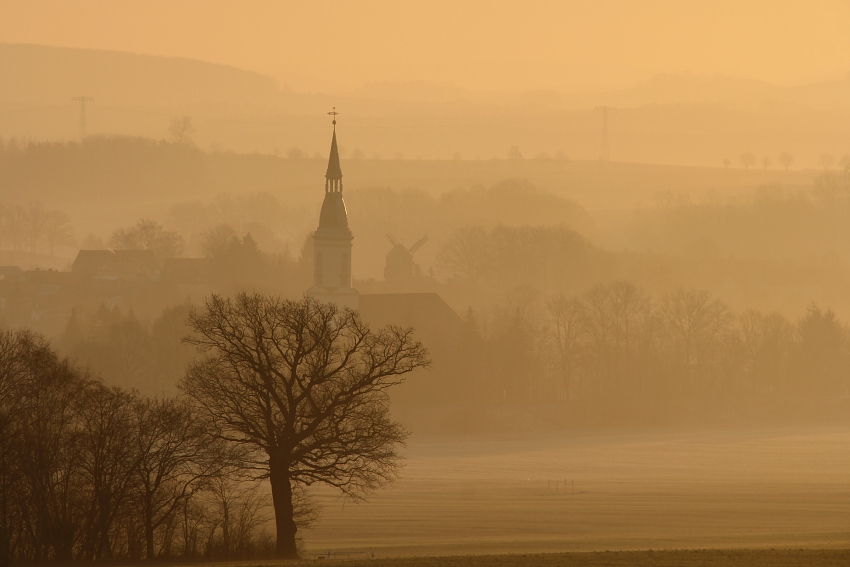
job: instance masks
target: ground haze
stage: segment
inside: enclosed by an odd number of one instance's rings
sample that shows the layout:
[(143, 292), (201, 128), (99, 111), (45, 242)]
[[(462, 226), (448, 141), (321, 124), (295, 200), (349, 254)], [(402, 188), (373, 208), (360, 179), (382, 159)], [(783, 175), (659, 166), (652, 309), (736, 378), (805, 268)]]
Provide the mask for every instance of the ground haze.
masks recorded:
[(845, 546), (850, 528), (846, 512), (850, 507), (850, 487), (846, 472), (850, 464), (850, 432), (846, 429), (807, 429), (775, 430), (636, 431), (628, 434), (597, 433), (540, 437), (469, 437), (457, 440), (415, 438), (409, 445), (407, 465), (401, 479), (392, 487), (374, 496), (368, 504), (341, 503), (327, 492), (319, 491), (324, 520), (304, 535), (311, 551), (373, 550), (379, 555), (454, 555), (609, 550), (704, 548), (833, 548)]
[(276, 564), (284, 560), (373, 561), (375, 565), (849, 565), (850, 542), (850, 122), (850, 3), (837, 0), (448, 1), (104, 0), (0, 0), (0, 565), (84, 562)]

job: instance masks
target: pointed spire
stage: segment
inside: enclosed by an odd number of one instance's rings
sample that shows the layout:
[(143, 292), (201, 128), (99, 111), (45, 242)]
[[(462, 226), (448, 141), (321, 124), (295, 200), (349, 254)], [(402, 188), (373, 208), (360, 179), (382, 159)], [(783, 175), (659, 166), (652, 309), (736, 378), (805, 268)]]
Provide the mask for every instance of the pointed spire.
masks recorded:
[(335, 130), (337, 113), (334, 106), (334, 111), (327, 113), (333, 117), (333, 134), (326, 177), (326, 191), (342, 192), (342, 174), (339, 159), (339, 155)]
[(331, 180), (338, 180), (342, 178), (342, 175), (339, 158), (336, 135), (334, 130), (332, 141), (327, 171), (326, 175), (326, 179)]

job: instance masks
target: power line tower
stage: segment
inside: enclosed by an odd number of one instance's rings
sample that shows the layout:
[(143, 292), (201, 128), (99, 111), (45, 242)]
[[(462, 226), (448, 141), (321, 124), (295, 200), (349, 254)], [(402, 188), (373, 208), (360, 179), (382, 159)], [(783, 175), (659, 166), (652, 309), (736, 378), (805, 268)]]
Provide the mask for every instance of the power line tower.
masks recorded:
[(602, 135), (600, 159), (601, 162), (605, 162), (609, 161), (608, 127), (608, 120), (609, 114), (616, 113), (617, 109), (611, 106), (601, 106), (594, 109), (602, 114)]
[(77, 96), (72, 98), (72, 102), (79, 104), (80, 109), (79, 128), (79, 136), (81, 141), (85, 139), (87, 133), (86, 130), (86, 108), (88, 104), (94, 103), (94, 98), (85, 96)]

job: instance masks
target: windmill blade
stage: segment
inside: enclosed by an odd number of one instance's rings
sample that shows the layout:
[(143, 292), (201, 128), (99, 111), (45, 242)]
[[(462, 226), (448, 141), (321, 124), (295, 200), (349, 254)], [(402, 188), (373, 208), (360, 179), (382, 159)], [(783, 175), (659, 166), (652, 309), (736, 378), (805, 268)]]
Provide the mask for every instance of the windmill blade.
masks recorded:
[(408, 249), (411, 254), (415, 253), (415, 252), (425, 244), (429, 240), (427, 235), (425, 235), (415, 243)]
[(400, 242), (390, 233), (386, 233), (386, 236), (392, 244), (394, 246), (399, 246)]

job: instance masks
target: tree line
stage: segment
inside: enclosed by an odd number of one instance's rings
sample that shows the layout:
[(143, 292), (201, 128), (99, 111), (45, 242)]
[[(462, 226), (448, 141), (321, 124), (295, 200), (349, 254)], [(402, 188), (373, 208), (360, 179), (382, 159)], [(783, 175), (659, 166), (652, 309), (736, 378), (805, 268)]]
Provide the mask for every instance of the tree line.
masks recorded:
[(579, 295), (556, 295), (543, 302), (530, 288), (517, 288), (492, 310), (467, 314), (465, 347), (477, 361), (476, 396), (493, 400), (605, 400), (698, 398), (702, 400), (772, 395), (836, 397), (847, 394), (850, 383), (850, 333), (833, 311), (814, 304), (795, 322), (782, 315), (751, 310), (736, 315), (728, 305), (704, 290), (680, 289), (654, 297), (626, 280), (594, 285)]
[[(210, 296), (202, 307), (189, 312), (186, 342), (203, 355), (186, 365), (178, 397), (153, 397), (106, 383), (55, 351), (44, 337), (25, 329), (0, 332), (0, 564), (23, 562), (175, 558), (298, 557), (297, 531), (316, 516), (304, 490), (313, 483), (324, 483), (355, 499), (393, 479), (399, 468), (398, 446), (408, 433), (389, 417), (387, 389), (403, 380), (404, 375), (429, 363), (424, 347), (412, 337), (412, 330), (389, 327), (374, 331), (354, 312), (305, 298), (297, 302), (255, 294), (240, 294), (233, 298)], [(274, 517), (274, 537), (263, 528)]]
[(38, 252), (43, 251), (53, 256), (56, 246), (73, 244), (74, 240), (73, 229), (66, 214), (57, 210), (49, 210), (42, 204), (38, 202), (33, 202), (25, 205), (19, 204), (0, 204), (0, 249), (8, 249), (18, 251)]
[(67, 359), (61, 358), (44, 338), (27, 330), (5, 331), (0, 336), (0, 555), (4, 562), (28, 562), (156, 558), (170, 555), (188, 558), (244, 556), (267, 553), (273, 543), (260, 529), (270, 514), (267, 495), (235, 465), (233, 450), (210, 438), (196, 412), (185, 399), (144, 396), (135, 391), (107, 385)]

